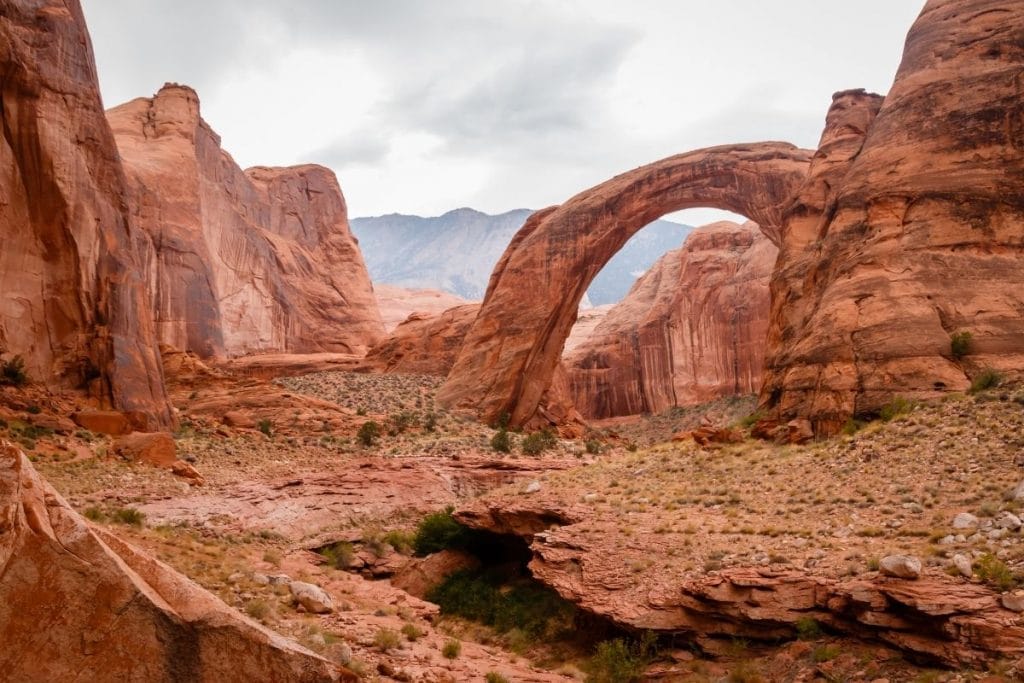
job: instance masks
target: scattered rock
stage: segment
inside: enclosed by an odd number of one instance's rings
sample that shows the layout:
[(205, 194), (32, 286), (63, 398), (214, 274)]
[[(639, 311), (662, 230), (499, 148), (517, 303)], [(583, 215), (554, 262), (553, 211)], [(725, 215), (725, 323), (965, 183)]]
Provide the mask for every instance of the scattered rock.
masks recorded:
[(1020, 592), (1014, 592), (1001, 595), (1001, 603), (1005, 608), (1015, 612), (1024, 612), (1024, 593)]
[(538, 493), (541, 489), (541, 484), (538, 480), (534, 480), (529, 483), (524, 490), (524, 493), (529, 494)]
[(879, 567), (881, 574), (888, 576), (909, 579), (916, 579), (920, 577), (922, 569), (921, 561), (917, 557), (902, 555), (892, 555), (882, 558)]
[(318, 614), (331, 613), (334, 609), (332, 599), (324, 590), (313, 584), (297, 581), (292, 581), (289, 585), (289, 589), (296, 602), (307, 611)]
[(447, 549), (422, 558), (415, 558), (408, 561), (405, 566), (392, 577), (391, 584), (419, 598), (424, 598), (431, 589), (438, 585), (448, 576), (459, 571), (477, 569), (480, 565), (480, 560), (473, 555), (464, 551)]
[(1022, 525), (1022, 521), (1019, 517), (1008, 511), (1004, 511), (995, 522), (996, 526), (1001, 528), (1013, 530), (1015, 531), (1020, 529)]
[(973, 574), (972, 564), (970, 559), (965, 554), (958, 553), (953, 556), (952, 560), (953, 566), (957, 569), (960, 574), (966, 578), (971, 578)]
[(952, 527), (955, 529), (969, 529), (977, 527), (979, 523), (979, 518), (969, 512), (961, 512), (954, 516), (952, 523)]

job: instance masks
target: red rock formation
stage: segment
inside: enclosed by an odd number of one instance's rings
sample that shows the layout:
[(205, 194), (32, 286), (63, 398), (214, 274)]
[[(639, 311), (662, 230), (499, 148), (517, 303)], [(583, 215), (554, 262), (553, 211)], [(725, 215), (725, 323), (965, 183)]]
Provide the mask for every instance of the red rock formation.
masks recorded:
[(10, 444), (0, 444), (0, 589), (0, 668), (6, 681), (72, 680), (221, 681), (228, 680), (355, 681), (359, 678), (244, 617), (174, 570), (100, 529), (91, 527), (33, 470), (27, 458)]
[(769, 309), (768, 282), (778, 250), (754, 223), (721, 222), (697, 229), (688, 236), (683, 247), (665, 255), (635, 284), (629, 295), (607, 314), (590, 337), (565, 358), (575, 404), (585, 418), (602, 418), (643, 413), (659, 413), (673, 406), (694, 404), (729, 395), (757, 393), (761, 384), (761, 372)]
[(243, 172), (220, 146), (220, 139), (200, 116), (198, 96), (188, 87), (167, 84), (152, 98), (139, 98), (107, 112), (132, 185), (132, 209), (140, 225), (152, 236), (155, 252), (148, 271), (160, 341), (205, 357), (276, 351), (299, 353), (322, 352), (362, 353), (384, 335), (378, 309), (360, 251), (348, 227), (346, 204), (334, 174), (324, 167), (309, 165), (284, 168), (255, 167)]
[[(857, 93), (840, 94), (833, 105), (810, 178), (789, 209), (778, 266), (772, 282), (773, 307), (763, 402), (784, 417), (798, 415), (810, 418), (817, 432), (834, 432), (854, 413), (873, 413), (895, 396), (927, 397), (968, 387), (970, 376), (987, 366), (1018, 373), (1024, 368), (1024, 104), (1020, 74), (1024, 68), (1024, 46), (1019, 39), (1024, 22), (1024, 4), (994, 0), (930, 0), (909, 33), (903, 60), (892, 88), (884, 101)], [(951, 355), (950, 334), (964, 329), (974, 335), (969, 355), (961, 362)]]
[(534, 213), (519, 231), (493, 272), (482, 309), (438, 398), (444, 405), (472, 410), (488, 421), (507, 411), (514, 425), (528, 424), (536, 415), (538, 404), (549, 385), (585, 290), (598, 271), (634, 233), (663, 214), (694, 206), (712, 206), (742, 213), (757, 221), (768, 235), (776, 239), (782, 224), (782, 207), (805, 177), (811, 153), (780, 142), (712, 148), (678, 155), (626, 173), (580, 194), (561, 205)]
[(436, 375), (445, 377), (451, 369), (456, 356), (461, 348), (466, 334), (476, 318), (480, 304), (465, 304), (434, 315), (427, 313), (413, 313), (393, 331), (389, 337), (369, 351), (364, 361), (364, 366), (376, 372)]
[(110, 129), (102, 111), (92, 49), (78, 1), (39, 0), (32, 2), (0, 0), (0, 118), (3, 124), (0, 155), (0, 350), (24, 356), (30, 376), (51, 386), (88, 386), (102, 402), (146, 416), (149, 427), (169, 426), (172, 421), (163, 387), (148, 304), (141, 279), (141, 255), (147, 247), (145, 235), (133, 230), (125, 202), (126, 182)]

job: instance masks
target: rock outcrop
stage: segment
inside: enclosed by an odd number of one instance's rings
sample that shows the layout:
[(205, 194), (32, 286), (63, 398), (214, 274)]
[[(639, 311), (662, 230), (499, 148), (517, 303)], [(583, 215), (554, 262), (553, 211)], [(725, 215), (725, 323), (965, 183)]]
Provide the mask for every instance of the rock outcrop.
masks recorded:
[[(772, 281), (772, 318), (762, 402), (783, 416), (809, 417), (818, 433), (835, 431), (853, 414), (872, 414), (895, 396), (922, 398), (967, 388), (971, 376), (988, 366), (1008, 373), (1024, 371), (1024, 102), (1022, 96), (1024, 4), (995, 0), (929, 0), (910, 32), (895, 83), (884, 100), (861, 93), (841, 93), (835, 98), (809, 178), (788, 209), (778, 265)], [(973, 336), (967, 356), (958, 360), (951, 352), (950, 334), (968, 330)]]
[(372, 287), (356, 241), (349, 230), (345, 200), (333, 172), (314, 164), (284, 168), (254, 167), (243, 172), (220, 146), (220, 138), (201, 117), (197, 94), (186, 86), (167, 84), (152, 98), (137, 98), (107, 112), (131, 183), (131, 207), (138, 224), (152, 237), (154, 252), (147, 272), (160, 342), (207, 357), (235, 356), (261, 352), (313, 353), (318, 352), (362, 353), (384, 335)]
[(173, 423), (163, 386), (149, 306), (142, 277), (143, 255), (148, 248), (146, 235), (134, 230), (126, 203), (126, 180), (100, 98), (93, 54), (82, 11), (77, 1), (38, 0), (31, 2), (0, 0), (0, 118), (3, 124), (0, 155), (0, 351), (23, 355), (29, 376), (52, 387), (87, 387), (100, 402), (143, 415), (150, 429)]
[(585, 418), (603, 418), (644, 413), (659, 413), (673, 406), (699, 403), (725, 396), (756, 393), (760, 388), (769, 310), (768, 282), (778, 250), (753, 222), (741, 225), (725, 221), (691, 231), (683, 247), (668, 253), (637, 281), (628, 296), (608, 313), (588, 338), (565, 358), (575, 405)]
[(364, 367), (376, 372), (391, 373), (420, 374), (446, 376), (451, 369), (467, 333), (479, 313), (480, 304), (467, 304), (449, 309), (439, 314), (413, 313), (393, 331), (389, 337), (369, 351), (363, 363)]
[(385, 331), (389, 334), (399, 325), (415, 313), (438, 314), (457, 306), (475, 303), (450, 293), (434, 289), (410, 289), (374, 282), (374, 290)]
[[(741, 213), (756, 221), (775, 242), (782, 229), (783, 207), (805, 178), (812, 153), (782, 142), (710, 148), (682, 154), (630, 171), (582, 193), (559, 206), (534, 213), (517, 234), (494, 270), (481, 311), (451, 372), (437, 399), (446, 406), (470, 409), (488, 422), (507, 412), (513, 425), (527, 424), (535, 417), (542, 394), (547, 390), (586, 288), (599, 270), (631, 236), (660, 215), (695, 206), (711, 206)], [(526, 291), (538, 294), (524, 297)]]
[[(443, 404), (473, 409), (486, 420), (507, 411), (516, 425), (529, 422), (552, 373), (584, 288), (625, 239), (652, 217), (692, 205), (731, 209), (756, 221), (781, 251), (771, 280), (771, 309), (761, 406), (777, 420), (807, 419), (817, 434), (835, 432), (853, 415), (875, 413), (894, 397), (923, 398), (967, 388), (973, 376), (986, 368), (1019, 375), (1024, 369), (1024, 109), (1021, 97), (1024, 48), (1018, 37), (1024, 22), (1024, 5), (998, 0), (929, 0), (909, 34), (903, 59), (891, 92), (884, 98), (856, 90), (835, 95), (818, 151), (813, 155), (778, 142), (715, 148), (674, 156), (619, 176), (529, 218), (496, 267), (481, 312), (439, 397)], [(951, 335), (961, 331), (974, 335), (966, 356), (951, 352)], [(550, 296), (522, 297), (528, 287)]]
[(309, 681), (355, 681), (359, 678), (238, 614), (182, 575), (104, 531), (90, 526), (33, 470), (27, 458), (10, 444), (0, 444), (0, 632), (5, 646), (0, 649), (0, 669), (7, 680), (181, 681), (268, 680)]

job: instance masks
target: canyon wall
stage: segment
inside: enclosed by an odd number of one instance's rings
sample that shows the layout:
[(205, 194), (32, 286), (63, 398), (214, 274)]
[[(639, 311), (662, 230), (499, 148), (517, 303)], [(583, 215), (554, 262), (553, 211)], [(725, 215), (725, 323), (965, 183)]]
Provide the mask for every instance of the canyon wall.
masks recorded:
[[(1008, 374), (1024, 371), (1024, 70), (1024, 4), (993, 0), (930, 0), (911, 29), (895, 83), (885, 99), (854, 93), (837, 95), (808, 181), (789, 206), (778, 266), (772, 281), (772, 318), (762, 404), (783, 416), (807, 416), (819, 432), (834, 432), (853, 414), (871, 414), (894, 397), (925, 398), (968, 388), (972, 376), (989, 366)], [(963, 330), (973, 335), (967, 356), (958, 359), (951, 353), (950, 335)]]
[(576, 407), (585, 418), (601, 418), (644, 413), (659, 413), (673, 406), (694, 404), (724, 396), (756, 393), (760, 388), (769, 306), (768, 282), (778, 250), (753, 222), (740, 225), (726, 221), (694, 229), (681, 248), (668, 253), (637, 281), (627, 297), (610, 311), (587, 339), (565, 358)]
[(142, 277), (144, 255), (151, 248), (146, 234), (134, 229), (127, 203), (126, 180), (100, 100), (93, 51), (78, 1), (39, 0), (31, 2), (0, 0), (0, 116), (3, 124), (0, 157), (0, 351), (24, 356), (29, 376), (52, 387), (85, 387), (103, 404), (134, 412), (138, 423), (153, 428), (172, 425), (155, 340), (151, 312)]
[(220, 139), (201, 117), (198, 97), (189, 87), (167, 84), (152, 98), (138, 98), (107, 112), (130, 180), (130, 205), (136, 221), (151, 236), (154, 248), (147, 269), (159, 341), (207, 357), (278, 351), (297, 353), (326, 352), (361, 353), (383, 337), (383, 328), (371, 284), (356, 241), (349, 230), (345, 201), (333, 172), (315, 164), (283, 168), (256, 167), (243, 171), (220, 146)]

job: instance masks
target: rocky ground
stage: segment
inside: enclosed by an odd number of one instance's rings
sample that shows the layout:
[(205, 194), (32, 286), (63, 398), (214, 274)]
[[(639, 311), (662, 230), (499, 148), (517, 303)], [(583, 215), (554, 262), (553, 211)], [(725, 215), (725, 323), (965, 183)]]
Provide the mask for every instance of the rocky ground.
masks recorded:
[[(1020, 515), (1024, 514), (1024, 390), (1003, 388), (928, 405), (899, 404), (892, 415), (842, 437), (803, 445), (776, 445), (746, 437), (738, 443), (701, 446), (677, 433), (707, 424), (749, 426), (753, 400), (733, 399), (645, 418), (601, 423), (583, 440), (555, 442), (553, 448), (533, 457), (522, 452), (525, 435), (511, 434), (512, 454), (496, 453), (490, 445), (496, 430), (437, 409), (432, 400), (439, 381), (431, 377), (325, 372), (267, 382), (204, 368), (180, 372), (173, 392), (183, 425), (174, 438), (178, 456), (196, 468), (206, 481), (199, 487), (163, 469), (114, 457), (115, 438), (76, 427), (66, 416), (79, 409), (74, 400), (35, 389), (3, 388), (0, 436), (23, 447), (39, 470), (81, 513), (172, 565), (247, 615), (350, 667), (379, 680), (503, 680), (520, 681), (581, 680), (595, 641), (620, 632), (600, 626), (601, 637), (529, 643), (463, 618), (439, 615), (438, 607), (391, 585), (386, 579), (409, 562), (407, 543), (424, 515), (455, 505), (461, 516), (488, 511), (549, 517), (530, 533), (535, 544), (534, 574), (568, 595), (585, 583), (576, 601), (637, 633), (666, 619), (654, 607), (677, 586), (734, 581), (746, 571), (826, 582), (875, 579), (885, 556), (904, 555), (921, 559), (922, 573), (1011, 598), (1024, 569)], [(1013, 680), (1019, 667), (1006, 657), (973, 668), (933, 669), (877, 642), (846, 637), (823, 617), (804, 624), (800, 639), (768, 642), (745, 633), (665, 640), (648, 669), (649, 680), (935, 681)], [(296, 608), (290, 582), (312, 583), (329, 593), (335, 610), (322, 615)], [(350, 544), (355, 560), (338, 569), (314, 550), (335, 543)], [(586, 581), (566, 582), (563, 561), (568, 557), (583, 570)], [(380, 424), (380, 435), (367, 446), (357, 434), (369, 420)]]

